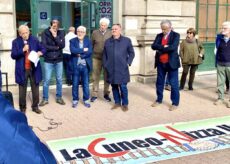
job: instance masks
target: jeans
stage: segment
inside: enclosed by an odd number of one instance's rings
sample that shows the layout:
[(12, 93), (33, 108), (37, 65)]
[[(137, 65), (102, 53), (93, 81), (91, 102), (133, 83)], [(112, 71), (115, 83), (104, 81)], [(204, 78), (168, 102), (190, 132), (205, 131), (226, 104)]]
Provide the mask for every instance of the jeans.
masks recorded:
[(128, 105), (128, 93), (127, 84), (111, 84), (112, 88), (113, 96), (115, 103), (116, 104)]
[(48, 63), (44, 62), (44, 74), (43, 91), (43, 99), (48, 101), (49, 95), (49, 86), (52, 73), (52, 72), (54, 68), (56, 80), (56, 97), (57, 99), (62, 97), (62, 78), (63, 66), (63, 62), (55, 63)]
[(169, 83), (171, 87), (171, 93), (170, 97), (172, 102), (172, 105), (179, 105), (180, 94), (179, 91), (178, 73), (178, 69), (171, 69), (169, 65), (167, 64), (158, 64), (157, 69), (157, 78), (156, 85), (157, 99), (156, 101), (160, 103), (162, 103), (163, 97), (163, 93), (165, 81), (166, 73), (168, 73)]
[(86, 65), (80, 65), (82, 64), (78, 65), (77, 66), (75, 70), (73, 70), (73, 78), (72, 93), (73, 101), (79, 101), (79, 84), (80, 78), (82, 82), (83, 96), (83, 101), (85, 101), (89, 100), (90, 93), (89, 88), (89, 73), (88, 69)]
[(71, 59), (71, 55), (69, 54), (63, 54), (63, 58), (64, 56), (63, 61), (65, 72), (67, 85), (68, 84), (72, 83), (72, 68)]

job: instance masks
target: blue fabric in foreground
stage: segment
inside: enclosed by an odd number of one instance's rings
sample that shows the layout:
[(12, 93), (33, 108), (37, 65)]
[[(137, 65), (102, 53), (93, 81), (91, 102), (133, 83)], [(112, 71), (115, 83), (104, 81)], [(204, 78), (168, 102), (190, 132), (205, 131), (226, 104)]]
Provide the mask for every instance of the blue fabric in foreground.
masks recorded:
[(26, 116), (22, 113), (14, 109), (8, 102), (0, 93), (0, 164), (55, 164), (57, 163), (52, 153), (39, 139), (28, 125)]

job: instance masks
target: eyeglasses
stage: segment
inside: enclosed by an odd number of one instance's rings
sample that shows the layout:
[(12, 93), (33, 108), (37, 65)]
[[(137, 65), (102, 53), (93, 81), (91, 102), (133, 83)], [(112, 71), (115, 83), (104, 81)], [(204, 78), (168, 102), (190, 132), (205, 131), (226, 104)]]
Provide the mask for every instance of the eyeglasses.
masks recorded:
[(82, 34), (86, 32), (82, 31), (77, 31), (77, 33), (82, 33)]

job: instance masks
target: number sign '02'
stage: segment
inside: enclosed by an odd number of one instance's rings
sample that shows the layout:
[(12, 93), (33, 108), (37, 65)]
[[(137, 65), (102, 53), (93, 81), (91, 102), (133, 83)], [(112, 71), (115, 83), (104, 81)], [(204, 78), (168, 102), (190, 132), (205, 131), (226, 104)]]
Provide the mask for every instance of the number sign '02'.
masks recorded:
[(100, 18), (107, 17), (112, 23), (112, 0), (101, 0), (99, 3), (99, 8)]

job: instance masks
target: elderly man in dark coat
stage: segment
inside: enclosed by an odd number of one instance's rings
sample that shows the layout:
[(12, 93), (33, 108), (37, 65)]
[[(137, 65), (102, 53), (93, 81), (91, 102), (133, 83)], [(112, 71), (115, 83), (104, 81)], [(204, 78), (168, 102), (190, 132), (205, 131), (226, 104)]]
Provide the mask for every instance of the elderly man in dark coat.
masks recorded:
[(171, 98), (172, 104), (169, 109), (171, 111), (175, 110), (178, 108), (180, 96), (179, 91), (178, 74), (178, 70), (180, 66), (180, 62), (179, 58), (178, 49), (180, 39), (180, 35), (172, 30), (172, 25), (170, 20), (162, 20), (160, 26), (161, 24), (161, 28), (162, 32), (158, 34), (157, 34), (156, 38), (151, 46), (152, 50), (156, 50), (155, 63), (155, 67), (157, 67), (157, 76), (156, 87), (157, 97), (156, 101), (152, 104), (152, 107), (155, 107), (161, 104), (162, 104), (163, 96), (163, 92), (165, 81), (166, 74), (168, 75), (169, 81), (171, 88)]
[(129, 67), (131, 64), (133, 60), (135, 55), (133, 47), (130, 39), (126, 37), (121, 35), (121, 25), (119, 24), (114, 24), (112, 27), (112, 37), (106, 40), (104, 48), (103, 57), (103, 65), (108, 74), (107, 78), (107, 82), (111, 84), (115, 105), (110, 109), (115, 109), (121, 106), (123, 111), (127, 111), (128, 109), (128, 93), (127, 84), (130, 80)]
[(19, 86), (19, 107), (21, 112), (25, 112), (26, 110), (26, 96), (28, 79), (30, 79), (31, 88), (32, 92), (32, 99), (33, 101), (32, 106), (32, 110), (40, 115), (41, 111), (38, 107), (39, 99), (39, 84), (42, 79), (42, 72), (40, 62), (39, 60), (36, 66), (33, 62), (32, 63), (29, 59), (29, 53), (33, 51), (38, 55), (38, 57), (42, 55), (46, 52), (46, 50), (40, 43), (37, 38), (30, 35), (29, 28), (25, 25), (21, 25), (18, 30), (19, 32), (19, 37), (16, 38), (12, 43), (12, 48), (11, 57), (16, 61), (15, 68), (15, 78), (16, 82)]

